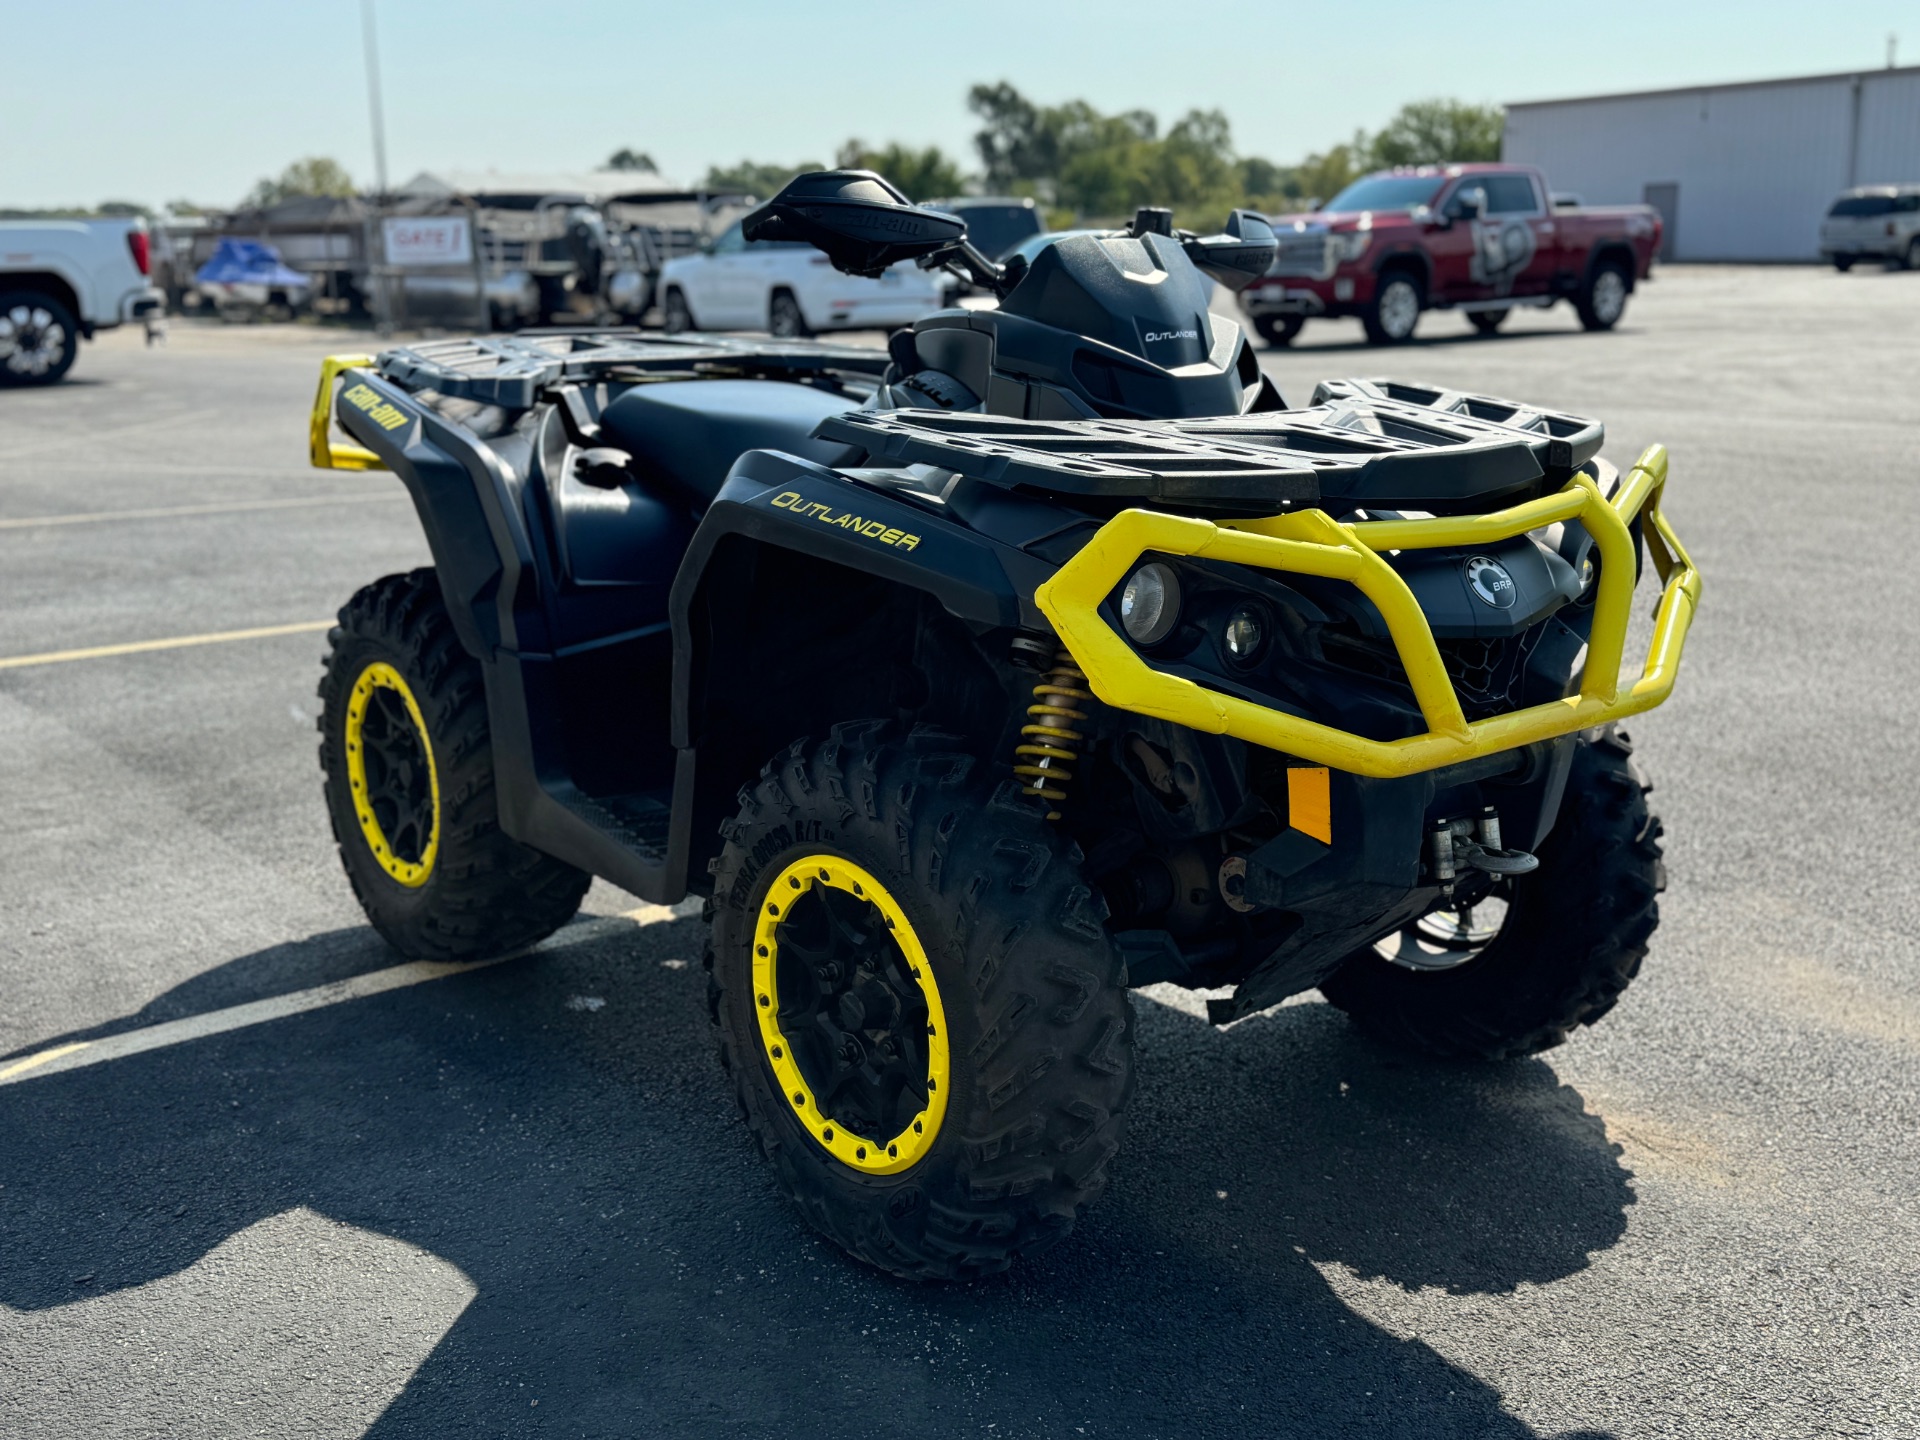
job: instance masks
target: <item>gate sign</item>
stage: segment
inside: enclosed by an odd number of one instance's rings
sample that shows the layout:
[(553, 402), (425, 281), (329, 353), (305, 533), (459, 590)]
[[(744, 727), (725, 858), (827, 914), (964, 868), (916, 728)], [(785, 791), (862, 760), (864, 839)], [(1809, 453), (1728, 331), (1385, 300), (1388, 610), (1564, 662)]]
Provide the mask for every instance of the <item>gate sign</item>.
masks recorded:
[(383, 221), (384, 246), (388, 263), (397, 266), (425, 266), (470, 264), (472, 260), (471, 234), (468, 220), (463, 217), (424, 217), (420, 218), (388, 218)]

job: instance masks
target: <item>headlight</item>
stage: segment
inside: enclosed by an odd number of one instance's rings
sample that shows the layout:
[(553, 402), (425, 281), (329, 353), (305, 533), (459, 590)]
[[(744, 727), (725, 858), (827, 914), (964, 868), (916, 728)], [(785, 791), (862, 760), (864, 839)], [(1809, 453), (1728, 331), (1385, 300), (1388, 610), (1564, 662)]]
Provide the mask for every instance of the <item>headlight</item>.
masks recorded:
[(1169, 566), (1155, 562), (1140, 567), (1126, 581), (1120, 600), (1120, 617), (1127, 634), (1137, 643), (1149, 645), (1165, 638), (1177, 623), (1180, 604), (1180, 592), (1177, 578)]
[(1264, 617), (1256, 608), (1242, 607), (1235, 610), (1226, 623), (1223, 633), (1224, 647), (1230, 658), (1241, 663), (1250, 663), (1258, 657), (1266, 641)]
[(1348, 263), (1359, 260), (1370, 246), (1372, 235), (1370, 230), (1357, 230), (1350, 232), (1332, 234), (1330, 238), (1332, 252), (1336, 261), (1340, 263)]

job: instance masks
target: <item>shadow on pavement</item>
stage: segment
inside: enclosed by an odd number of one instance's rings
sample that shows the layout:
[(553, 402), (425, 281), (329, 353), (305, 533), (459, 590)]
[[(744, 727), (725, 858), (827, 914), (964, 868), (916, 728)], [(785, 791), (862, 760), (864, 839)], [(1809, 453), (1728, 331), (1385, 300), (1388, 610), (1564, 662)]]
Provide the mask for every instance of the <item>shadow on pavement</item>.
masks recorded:
[[(1004, 1276), (965, 1289), (912, 1287), (863, 1269), (815, 1239), (769, 1184), (708, 1053), (697, 921), (585, 937), (533, 959), (0, 1089), (0, 1305), (37, 1313), (177, 1274), (246, 1227), (299, 1207), (416, 1246), (465, 1272), (478, 1294), (370, 1430), (371, 1436), (588, 1435), (1215, 1435), (1532, 1437), (1489, 1384), (1419, 1342), (1390, 1335), (1343, 1304), (1317, 1266), (1337, 1266), (1380, 1283), (1485, 1295), (1565, 1278), (1621, 1237), (1633, 1191), (1600, 1120), (1541, 1062), (1479, 1071), (1417, 1064), (1360, 1043), (1326, 1005), (1291, 1006), (1225, 1032), (1141, 1000), (1141, 1086), (1112, 1190), (1066, 1243)], [(359, 931), (236, 960), (154, 1003), (154, 1020), (303, 986), (393, 959)], [(377, 1350), (402, 1338), (373, 1332), (362, 1343)]]
[[(1327, 354), (1366, 352), (1388, 357), (1427, 350), (1459, 346), (1510, 346), (1532, 342), (1567, 341), (1593, 343), (1596, 337), (1582, 330), (1576, 322), (1565, 330), (1523, 330), (1503, 331), (1489, 337), (1472, 330), (1460, 333), (1420, 334), (1396, 345), (1375, 345), (1363, 339), (1299, 343), (1277, 349), (1257, 344), (1260, 356), (1287, 354)], [(1632, 333), (1632, 327), (1624, 322), (1611, 333), (1624, 335)]]

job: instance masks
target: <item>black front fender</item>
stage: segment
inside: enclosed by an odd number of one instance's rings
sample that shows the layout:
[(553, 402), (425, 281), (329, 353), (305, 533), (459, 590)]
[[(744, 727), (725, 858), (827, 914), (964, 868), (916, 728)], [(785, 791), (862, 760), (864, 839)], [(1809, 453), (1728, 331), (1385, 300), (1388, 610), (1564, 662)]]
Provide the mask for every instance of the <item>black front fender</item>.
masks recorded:
[[(674, 636), (673, 744), (683, 749), (696, 744), (701, 726), (693, 706), (703, 648), (717, 641), (700, 619), (707, 586), (725, 582), (727, 561), (715, 561), (725, 542), (735, 538), (808, 556), (930, 595), (951, 615), (979, 629), (1048, 630), (1048, 623), (1033, 602), (1033, 591), (1056, 567), (1023, 552), (980, 535), (919, 505), (851, 482), (826, 467), (776, 451), (751, 451), (741, 457), (701, 522), (676, 577), (668, 605)], [(793, 619), (806, 605), (807, 596), (796, 595), (795, 614), (765, 617), (769, 623)]]

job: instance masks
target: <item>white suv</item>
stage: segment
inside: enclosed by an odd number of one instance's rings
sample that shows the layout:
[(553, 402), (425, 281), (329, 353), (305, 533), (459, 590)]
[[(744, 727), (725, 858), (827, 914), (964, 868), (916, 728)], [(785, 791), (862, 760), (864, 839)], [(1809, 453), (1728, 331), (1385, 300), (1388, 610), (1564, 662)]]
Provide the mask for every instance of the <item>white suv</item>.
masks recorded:
[(1875, 259), (1897, 262), (1907, 269), (1920, 269), (1920, 185), (1860, 187), (1846, 192), (1835, 201), (1820, 228), (1820, 255), (1841, 271), (1847, 271), (1856, 260)]
[(659, 286), (666, 330), (765, 330), (777, 337), (796, 338), (827, 330), (890, 329), (906, 326), (941, 307), (940, 288), (934, 274), (907, 264), (894, 266), (877, 279), (848, 276), (833, 269), (825, 256), (805, 242), (747, 242), (736, 222), (700, 253), (674, 258), (662, 267)]

